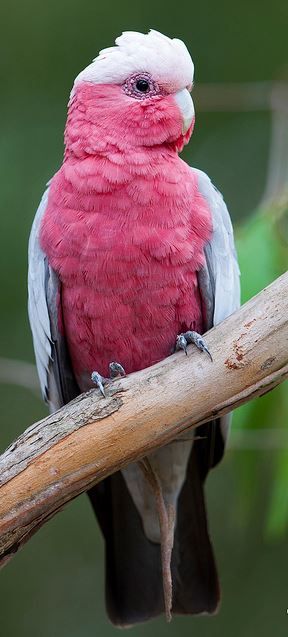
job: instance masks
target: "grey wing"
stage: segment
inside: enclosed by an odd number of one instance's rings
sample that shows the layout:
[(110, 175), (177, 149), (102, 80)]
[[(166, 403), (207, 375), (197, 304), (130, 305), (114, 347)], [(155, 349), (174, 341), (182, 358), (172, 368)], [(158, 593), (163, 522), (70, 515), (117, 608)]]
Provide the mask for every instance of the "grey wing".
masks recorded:
[[(198, 275), (198, 281), (204, 313), (206, 330), (218, 324), (240, 307), (240, 274), (234, 242), (233, 230), (228, 210), (222, 196), (213, 185), (208, 177), (204, 172), (194, 169), (198, 176), (198, 187), (202, 195), (206, 199), (212, 216), (213, 228), (211, 240), (204, 247), (205, 263)], [(219, 460), (223, 452), (223, 443), (225, 444), (229, 428), (230, 415), (220, 418), (220, 429), (216, 428), (219, 432), (222, 439), (217, 441), (217, 433), (213, 432), (215, 447), (213, 465)]]
[(222, 196), (213, 185), (207, 175), (200, 170), (196, 170), (198, 177), (198, 188), (208, 203), (212, 216), (213, 228), (211, 240), (206, 245), (204, 249), (205, 257), (205, 264), (198, 274), (198, 279), (202, 301), (205, 309), (206, 331), (219, 323), (240, 307), (240, 274), (234, 242), (233, 230), (228, 210)]
[(58, 276), (49, 264), (47, 257), (41, 248), (39, 241), (40, 226), (47, 204), (49, 188), (47, 188), (40, 203), (33, 223), (29, 240), (28, 255), (28, 311), (33, 340), (36, 362), (43, 398), (49, 404), (50, 410), (54, 411), (73, 398), (79, 393), (79, 389), (74, 378), (65, 337), (59, 330), (59, 312), (61, 312), (61, 286)]

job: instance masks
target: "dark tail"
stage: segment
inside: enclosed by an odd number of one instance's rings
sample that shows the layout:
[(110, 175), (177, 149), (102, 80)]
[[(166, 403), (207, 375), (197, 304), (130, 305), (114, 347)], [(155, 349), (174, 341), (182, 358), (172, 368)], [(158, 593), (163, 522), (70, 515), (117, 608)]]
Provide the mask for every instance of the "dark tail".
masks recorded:
[[(148, 540), (144, 534), (141, 519), (134, 505), (121, 472), (106, 479), (88, 492), (105, 538), (106, 558), (106, 604), (109, 617), (114, 624), (122, 627), (145, 621), (164, 612), (160, 546)], [(196, 445), (194, 443), (189, 462), (186, 479), (178, 501), (177, 521), (171, 567), (173, 584), (173, 600), (172, 613), (183, 614), (215, 613), (219, 604), (220, 592), (213, 551), (208, 532), (203, 489), (203, 481), (206, 472), (199, 462)]]

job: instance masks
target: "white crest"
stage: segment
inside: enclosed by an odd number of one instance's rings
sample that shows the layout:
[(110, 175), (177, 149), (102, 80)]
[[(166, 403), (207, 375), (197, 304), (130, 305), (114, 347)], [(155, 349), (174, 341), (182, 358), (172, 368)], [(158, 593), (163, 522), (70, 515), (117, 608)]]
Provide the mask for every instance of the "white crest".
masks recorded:
[(132, 73), (144, 71), (150, 73), (155, 81), (173, 86), (174, 91), (190, 86), (193, 81), (194, 67), (191, 57), (184, 43), (179, 39), (172, 39), (152, 29), (148, 34), (127, 31), (117, 38), (115, 42), (116, 46), (104, 49), (99, 53), (98, 57), (76, 77), (74, 86), (83, 80), (94, 83), (103, 83), (122, 84)]

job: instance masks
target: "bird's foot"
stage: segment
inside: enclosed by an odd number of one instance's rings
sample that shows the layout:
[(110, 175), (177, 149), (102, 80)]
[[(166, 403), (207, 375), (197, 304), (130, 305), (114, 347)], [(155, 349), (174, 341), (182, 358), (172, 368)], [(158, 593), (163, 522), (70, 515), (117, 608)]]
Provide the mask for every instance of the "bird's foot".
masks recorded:
[(111, 362), (109, 365), (109, 370), (110, 378), (103, 377), (99, 372), (95, 371), (92, 372), (91, 377), (92, 382), (100, 389), (101, 394), (105, 397), (104, 385), (106, 385), (115, 379), (120, 377), (124, 377), (126, 374), (124, 369), (122, 365), (116, 362)]
[(111, 362), (109, 365), (110, 380), (111, 379), (113, 379), (126, 376), (126, 374), (125, 370), (121, 364), (116, 362)]
[(187, 356), (187, 346), (191, 343), (195, 344), (197, 348), (201, 351), (205, 351), (209, 356), (211, 361), (213, 362), (212, 356), (203, 337), (195, 331), (188, 331), (177, 336), (176, 339), (175, 350), (177, 351), (181, 349), (184, 350)]
[(104, 386), (106, 384), (110, 381), (110, 379), (102, 376), (101, 374), (96, 371), (93, 371), (91, 375), (91, 379), (94, 384), (100, 389), (101, 394), (105, 397), (105, 393)]

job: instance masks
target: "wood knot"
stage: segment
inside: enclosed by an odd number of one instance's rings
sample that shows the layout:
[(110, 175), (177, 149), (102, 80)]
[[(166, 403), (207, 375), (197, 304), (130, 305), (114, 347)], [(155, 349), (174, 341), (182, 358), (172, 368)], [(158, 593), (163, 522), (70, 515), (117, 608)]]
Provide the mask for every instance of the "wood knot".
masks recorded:
[(261, 370), (265, 370), (269, 369), (272, 365), (276, 358), (275, 356), (271, 356), (262, 363), (260, 368)]

